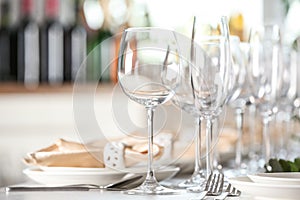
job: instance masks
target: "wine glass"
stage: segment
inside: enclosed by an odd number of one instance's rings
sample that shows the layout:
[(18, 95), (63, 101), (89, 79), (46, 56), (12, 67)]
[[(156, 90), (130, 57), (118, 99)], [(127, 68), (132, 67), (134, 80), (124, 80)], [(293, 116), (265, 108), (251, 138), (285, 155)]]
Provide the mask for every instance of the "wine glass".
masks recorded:
[(119, 83), (124, 93), (132, 100), (144, 106), (147, 112), (148, 132), (148, 162), (147, 175), (145, 181), (138, 187), (134, 189), (126, 191), (127, 194), (173, 194), (178, 192), (175, 190), (161, 186), (157, 181), (155, 177), (155, 172), (153, 164), (153, 139), (154, 135), (153, 130), (153, 117), (154, 111), (157, 106), (166, 102), (174, 96), (174, 91), (179, 83), (179, 72), (180, 64), (179, 49), (177, 44), (175, 32), (170, 30), (150, 27), (143, 28), (128, 28), (123, 31), (120, 47), (118, 62), (118, 75)]
[[(188, 59), (183, 59), (182, 67), (180, 68), (181, 72), (181, 77), (179, 86), (175, 90), (176, 94), (176, 98), (173, 98), (172, 101), (176, 106), (180, 108), (187, 113), (193, 116), (195, 120), (195, 154), (194, 171), (190, 178), (187, 179), (177, 185), (180, 188), (185, 188), (197, 186), (202, 184), (205, 180), (205, 175), (201, 163), (201, 121), (202, 119), (195, 106), (195, 97), (193, 94), (191, 70), (191, 62), (194, 58), (195, 51), (199, 54), (204, 53), (199, 47), (195, 47), (194, 40), (195, 30), (196, 16), (193, 19), (193, 24), (191, 41), (187, 41), (179, 38), (180, 43), (186, 44), (190, 44), (190, 48), (189, 55), (185, 56), (190, 58)], [(184, 53), (181, 54), (186, 55)]]
[[(200, 46), (205, 53), (203, 54), (199, 54), (195, 51), (195, 59), (193, 60), (192, 73), (192, 79), (193, 93), (195, 97), (195, 105), (198, 112), (205, 121), (206, 119), (206, 180), (213, 169), (212, 163), (213, 159), (212, 156), (213, 156), (212, 152), (213, 122), (221, 113), (227, 97), (230, 85), (231, 67), (231, 62), (229, 38), (229, 32), (227, 18), (222, 16), (215, 25), (212, 24), (208, 26), (200, 20), (196, 25), (195, 43)], [(189, 188), (193, 190), (199, 191), (197, 188)]]
[(248, 71), (250, 88), (252, 93), (254, 97), (259, 111), (262, 117), (263, 131), (263, 147), (264, 163), (267, 163), (272, 155), (271, 148), (271, 140), (269, 130), (269, 125), (274, 115), (278, 110), (277, 106), (277, 102), (279, 98), (279, 91), (282, 85), (282, 76), (281, 40), (280, 31), (278, 25), (266, 25), (262, 27), (252, 28), (250, 35), (250, 54)]
[(283, 57), (282, 80), (282, 87), (279, 92), (278, 108), (278, 112), (276, 118), (280, 122), (282, 123), (282, 129), (277, 136), (278, 141), (275, 150), (275, 154), (277, 158), (281, 158), (285, 159), (288, 155), (289, 147), (289, 143), (291, 128), (290, 124), (293, 112), (294, 106), (293, 108), (293, 103), (296, 98), (297, 86), (297, 75), (298, 71), (297, 60), (297, 53), (295, 49), (291, 47), (286, 46), (282, 47)]
[(244, 125), (243, 127), (244, 121), (244, 114), (247, 103), (249, 103), (249, 92), (247, 87), (248, 85), (246, 77), (246, 56), (242, 50), (244, 44), (241, 43), (238, 36), (230, 36), (230, 46), (232, 58), (232, 69), (233, 73), (232, 84), (231, 88), (229, 92), (228, 101), (228, 105), (235, 110), (235, 120), (237, 132), (236, 152), (234, 162), (234, 166), (233, 170), (227, 170), (227, 174), (234, 175), (239, 175), (245, 171), (242, 167), (242, 140)]

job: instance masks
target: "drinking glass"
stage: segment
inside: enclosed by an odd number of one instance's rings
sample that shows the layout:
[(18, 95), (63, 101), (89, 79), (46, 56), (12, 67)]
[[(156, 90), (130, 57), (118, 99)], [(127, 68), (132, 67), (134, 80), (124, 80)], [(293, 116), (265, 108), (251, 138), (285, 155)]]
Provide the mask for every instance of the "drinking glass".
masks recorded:
[(277, 105), (279, 97), (279, 91), (282, 86), (282, 65), (280, 31), (278, 25), (266, 25), (262, 27), (252, 28), (250, 35), (250, 54), (249, 65), (248, 70), (249, 80), (251, 91), (254, 97), (259, 111), (262, 117), (263, 131), (263, 147), (264, 163), (268, 163), (269, 160), (272, 154), (271, 149), (271, 143), (269, 129), (269, 125), (274, 115), (278, 111)]
[(186, 49), (184, 54), (182, 51), (182, 56), (188, 58), (182, 60), (182, 66), (180, 69), (180, 73), (181, 77), (179, 86), (175, 90), (176, 94), (176, 98), (173, 98), (172, 101), (175, 105), (187, 113), (193, 116), (195, 120), (195, 154), (194, 171), (190, 178), (189, 178), (175, 186), (181, 188), (186, 188), (195, 186), (199, 185), (205, 181), (205, 177), (204, 172), (201, 165), (201, 117), (196, 109), (195, 104), (192, 85), (191, 80), (192, 82), (191, 73), (191, 60), (193, 60), (197, 48), (197, 54), (204, 53), (200, 48), (201, 47), (196, 47), (194, 43), (195, 27), (196, 18), (194, 17), (193, 23), (192, 34), (191, 39), (183, 37), (178, 38), (181, 44), (186, 44), (189, 48), (187, 51)]
[(145, 181), (138, 187), (134, 189), (126, 191), (127, 194), (172, 194), (177, 193), (175, 190), (161, 186), (157, 181), (155, 177), (155, 172), (153, 164), (153, 117), (154, 111), (157, 106), (166, 102), (174, 96), (174, 91), (179, 83), (179, 71), (181, 60), (179, 56), (179, 49), (177, 44), (175, 32), (170, 30), (146, 27), (144, 28), (129, 28), (123, 31), (118, 62), (118, 73), (119, 83), (124, 93), (132, 100), (144, 106), (147, 112), (148, 132), (148, 162), (147, 175)]
[[(213, 170), (212, 161), (213, 161), (212, 154), (213, 121), (218, 118), (221, 113), (227, 97), (230, 85), (231, 67), (231, 60), (229, 38), (229, 32), (227, 18), (222, 16), (215, 24), (210, 24), (208, 27), (200, 18), (196, 24), (195, 39), (195, 43), (200, 46), (205, 53), (204, 54), (195, 52), (195, 57), (193, 61), (192, 72), (192, 79), (193, 93), (195, 97), (195, 105), (199, 114), (206, 122), (206, 179)], [(192, 187), (191, 190), (195, 190)]]
[(244, 114), (247, 102), (249, 104), (249, 92), (247, 87), (248, 85), (246, 77), (246, 56), (242, 50), (243, 45), (240, 41), (239, 36), (230, 36), (230, 46), (232, 58), (232, 65), (233, 77), (231, 82), (232, 86), (230, 88), (228, 99), (228, 105), (234, 109), (235, 113), (235, 120), (237, 132), (237, 138), (236, 147), (235, 151), (236, 151), (233, 170), (226, 170), (232, 175), (240, 175), (246, 169), (242, 169), (242, 140), (244, 125)]
[(289, 149), (289, 144), (291, 128), (291, 123), (293, 115), (293, 110), (294, 108), (293, 103), (296, 98), (297, 86), (297, 76), (298, 72), (297, 59), (297, 53), (294, 48), (286, 46), (282, 48), (283, 56), (282, 84), (282, 87), (279, 92), (278, 107), (278, 112), (276, 116), (276, 120), (282, 125), (281, 130), (277, 132), (277, 140), (275, 150), (275, 154), (277, 158), (281, 158), (286, 159), (288, 155)]

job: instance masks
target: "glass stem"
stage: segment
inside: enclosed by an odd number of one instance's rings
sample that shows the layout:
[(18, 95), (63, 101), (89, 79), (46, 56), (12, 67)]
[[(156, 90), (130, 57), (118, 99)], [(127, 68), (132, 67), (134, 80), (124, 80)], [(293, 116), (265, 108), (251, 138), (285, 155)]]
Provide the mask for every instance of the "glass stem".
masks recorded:
[(249, 122), (250, 139), (250, 151), (249, 149), (250, 158), (251, 160), (255, 160), (256, 152), (256, 120), (256, 106), (253, 104), (249, 106)]
[(201, 118), (199, 117), (197, 117), (196, 121), (196, 125), (195, 129), (196, 133), (195, 146), (195, 162), (194, 175), (200, 174), (201, 168)]
[(242, 141), (243, 129), (244, 111), (242, 108), (236, 108), (236, 117), (237, 135), (236, 152), (235, 158), (235, 162), (236, 168), (240, 168), (241, 167), (242, 153)]
[(270, 136), (269, 129), (270, 116), (263, 116), (263, 139), (265, 147), (264, 148), (264, 154), (265, 162), (267, 163), (269, 161), (271, 154), (271, 143), (270, 139), (271, 140)]
[(206, 179), (208, 179), (209, 175), (213, 172), (212, 157), (212, 152), (213, 154), (211, 143), (212, 145), (212, 119), (207, 119), (206, 128), (206, 153), (207, 151), (206, 160)]
[(147, 107), (147, 114), (148, 132), (148, 167), (146, 181), (151, 182), (156, 182), (155, 175), (154, 176), (153, 159), (153, 121), (154, 109), (151, 107)]

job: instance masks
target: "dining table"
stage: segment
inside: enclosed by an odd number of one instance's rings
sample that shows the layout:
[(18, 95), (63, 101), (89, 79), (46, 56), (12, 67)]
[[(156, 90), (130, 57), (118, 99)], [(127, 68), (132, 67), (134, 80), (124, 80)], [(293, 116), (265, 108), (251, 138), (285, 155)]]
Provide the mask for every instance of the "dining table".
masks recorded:
[[(183, 189), (178, 189), (178, 194), (164, 195), (133, 195), (125, 194), (121, 191), (114, 191), (103, 189), (93, 189), (85, 191), (80, 190), (64, 191), (52, 190), (54, 191), (11, 191), (13, 192), (6, 191), (6, 187), (2, 187), (0, 191), (0, 199), (11, 200), (64, 200), (68, 199), (77, 200), (97, 200), (101, 199), (118, 200), (122, 199), (135, 200), (141, 199), (158, 200), (174, 199), (174, 198), (182, 200), (199, 200), (199, 193), (188, 192)], [(166, 180), (160, 182), (165, 185), (169, 185), (178, 183), (186, 178), (185, 176), (176, 177)], [(252, 199), (254, 198), (242, 192), (241, 196), (237, 197), (226, 197), (227, 200)], [(203, 199), (215, 199), (218, 197), (208, 196)]]
[[(40, 199), (47, 200), (64, 200), (68, 199), (77, 200), (95, 200), (104, 199), (115, 200), (126, 199), (130, 200), (147, 199), (156, 200), (175, 199), (173, 198), (179, 199), (183, 199), (190, 200), (197, 199), (197, 195), (190, 193), (184, 193), (176, 195), (132, 195), (122, 194), (121, 192), (111, 191), (104, 191), (98, 190), (100, 191), (66, 191), (54, 192), (46, 191), (48, 192), (43, 191), (35, 192), (14, 192), (8, 193), (4, 192), (4, 191), (0, 193), (0, 199), (11, 200), (42, 200)], [(227, 197), (228, 200), (233, 199), (254, 199), (248, 196), (241, 195), (240, 197)], [(214, 199), (214, 197), (207, 197), (204, 199)]]

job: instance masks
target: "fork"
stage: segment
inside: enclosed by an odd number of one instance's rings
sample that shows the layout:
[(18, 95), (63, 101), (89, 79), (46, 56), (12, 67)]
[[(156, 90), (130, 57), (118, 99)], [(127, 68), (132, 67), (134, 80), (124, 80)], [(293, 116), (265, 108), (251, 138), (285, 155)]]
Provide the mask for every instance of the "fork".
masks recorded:
[(229, 183), (226, 189), (225, 188), (225, 192), (220, 195), (219, 197), (215, 198), (215, 200), (223, 200), (227, 198), (225, 197), (236, 197), (241, 195), (241, 191), (237, 189), (234, 187)]
[(219, 196), (222, 192), (224, 180), (224, 175), (219, 173), (217, 174), (210, 174), (204, 189), (197, 198), (193, 198), (192, 200), (201, 200), (205, 198), (207, 196)]

